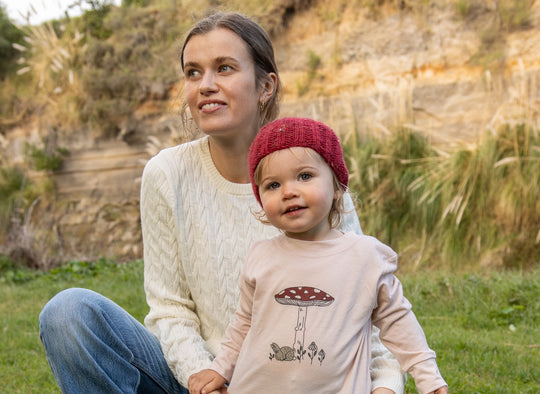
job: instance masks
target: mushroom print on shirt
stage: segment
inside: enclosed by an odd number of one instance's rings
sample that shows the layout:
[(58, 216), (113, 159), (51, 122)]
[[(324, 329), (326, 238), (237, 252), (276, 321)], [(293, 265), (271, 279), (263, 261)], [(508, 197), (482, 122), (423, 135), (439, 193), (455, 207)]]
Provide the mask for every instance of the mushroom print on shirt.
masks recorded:
[(286, 345), (280, 347), (277, 343), (273, 342), (270, 346), (273, 352), (269, 355), (270, 360), (285, 361), (292, 361), (297, 360), (301, 363), (306, 354), (312, 365), (316, 356), (321, 365), (325, 357), (325, 353), (324, 349), (319, 349), (315, 341), (312, 340), (306, 351), (305, 346), (307, 315), (308, 307), (324, 307), (329, 305), (335, 300), (331, 295), (317, 288), (305, 286), (296, 286), (287, 288), (281, 291), (274, 296), (276, 302), (285, 305), (297, 306), (298, 310), (298, 315), (294, 331), (294, 339), (292, 343), (292, 347)]

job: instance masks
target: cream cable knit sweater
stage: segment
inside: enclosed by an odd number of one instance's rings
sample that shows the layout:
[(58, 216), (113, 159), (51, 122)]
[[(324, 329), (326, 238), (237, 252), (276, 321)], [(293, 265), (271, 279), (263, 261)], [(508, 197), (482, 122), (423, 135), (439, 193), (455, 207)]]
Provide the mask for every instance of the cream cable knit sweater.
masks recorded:
[[(171, 369), (181, 384), (187, 387), (187, 380), (192, 373), (209, 367), (214, 355), (218, 352), (227, 326), (234, 313), (239, 296), (238, 280), (240, 269), (253, 242), (278, 234), (275, 228), (261, 224), (250, 212), (261, 210), (252, 193), (251, 185), (231, 183), (222, 177), (214, 166), (208, 147), (208, 136), (198, 140), (163, 150), (148, 162), (143, 173), (141, 189), (141, 215), (144, 250), (144, 281), (147, 300), (150, 310), (145, 319), (145, 325), (158, 339)], [(372, 341), (373, 360), (371, 366), (373, 387), (388, 387), (399, 393), (403, 391), (403, 379), (397, 362), (376, 337)], [(349, 195), (345, 200), (346, 210), (352, 212), (344, 218), (343, 230), (362, 232)]]

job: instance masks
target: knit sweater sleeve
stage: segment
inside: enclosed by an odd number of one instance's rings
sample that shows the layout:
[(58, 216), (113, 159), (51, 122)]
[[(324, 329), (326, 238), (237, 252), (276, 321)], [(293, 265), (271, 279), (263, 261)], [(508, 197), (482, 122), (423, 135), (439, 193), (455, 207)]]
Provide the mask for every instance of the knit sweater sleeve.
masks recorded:
[(144, 249), (144, 284), (147, 300), (150, 310), (145, 319), (145, 325), (156, 336), (160, 343), (169, 366), (181, 384), (187, 387), (187, 380), (191, 374), (209, 366), (211, 362), (211, 355), (205, 348), (205, 343), (200, 334), (200, 324), (182, 266), (180, 248), (174, 210), (179, 208), (174, 205), (179, 203), (175, 197), (163, 156), (157, 156), (149, 161), (145, 167), (142, 178), (140, 206)]
[(254, 286), (247, 278), (246, 269), (250, 262), (249, 255), (242, 269), (239, 282), (240, 290), (240, 297), (235, 314), (225, 333), (225, 338), (222, 344), (220, 353), (216, 357), (213, 362), (211, 368), (217, 372), (229, 382), (230, 382), (243, 344), (246, 336), (251, 327), (253, 306)]
[(355, 208), (352, 198), (350, 193), (346, 192), (343, 196), (343, 203), (344, 213), (340, 227), (341, 230), (345, 232), (353, 232), (359, 235), (363, 234), (362, 230)]
[(404, 387), (406, 380), (406, 376), (401, 369), (399, 363), (392, 353), (382, 344), (379, 335), (379, 329), (375, 326), (372, 327), (371, 344), (371, 353), (370, 372), (372, 383), (372, 391), (378, 388), (387, 388), (392, 390), (397, 394), (402, 394), (404, 391)]

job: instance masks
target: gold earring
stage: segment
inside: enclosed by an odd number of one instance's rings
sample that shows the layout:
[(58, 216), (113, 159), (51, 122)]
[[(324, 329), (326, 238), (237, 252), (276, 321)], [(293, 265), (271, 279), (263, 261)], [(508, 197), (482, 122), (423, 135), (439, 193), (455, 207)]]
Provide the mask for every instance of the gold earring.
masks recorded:
[(262, 101), (259, 101), (259, 108), (261, 114), (264, 110), (264, 109), (266, 102), (264, 100), (260, 100)]

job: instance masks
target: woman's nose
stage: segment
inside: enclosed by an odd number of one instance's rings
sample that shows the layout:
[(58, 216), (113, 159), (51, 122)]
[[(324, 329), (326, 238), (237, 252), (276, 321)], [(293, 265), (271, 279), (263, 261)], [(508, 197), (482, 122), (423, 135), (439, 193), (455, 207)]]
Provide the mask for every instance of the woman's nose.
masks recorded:
[(217, 91), (217, 86), (215, 82), (215, 77), (213, 73), (204, 73), (204, 74), (200, 81), (199, 88), (199, 92), (204, 95)]

